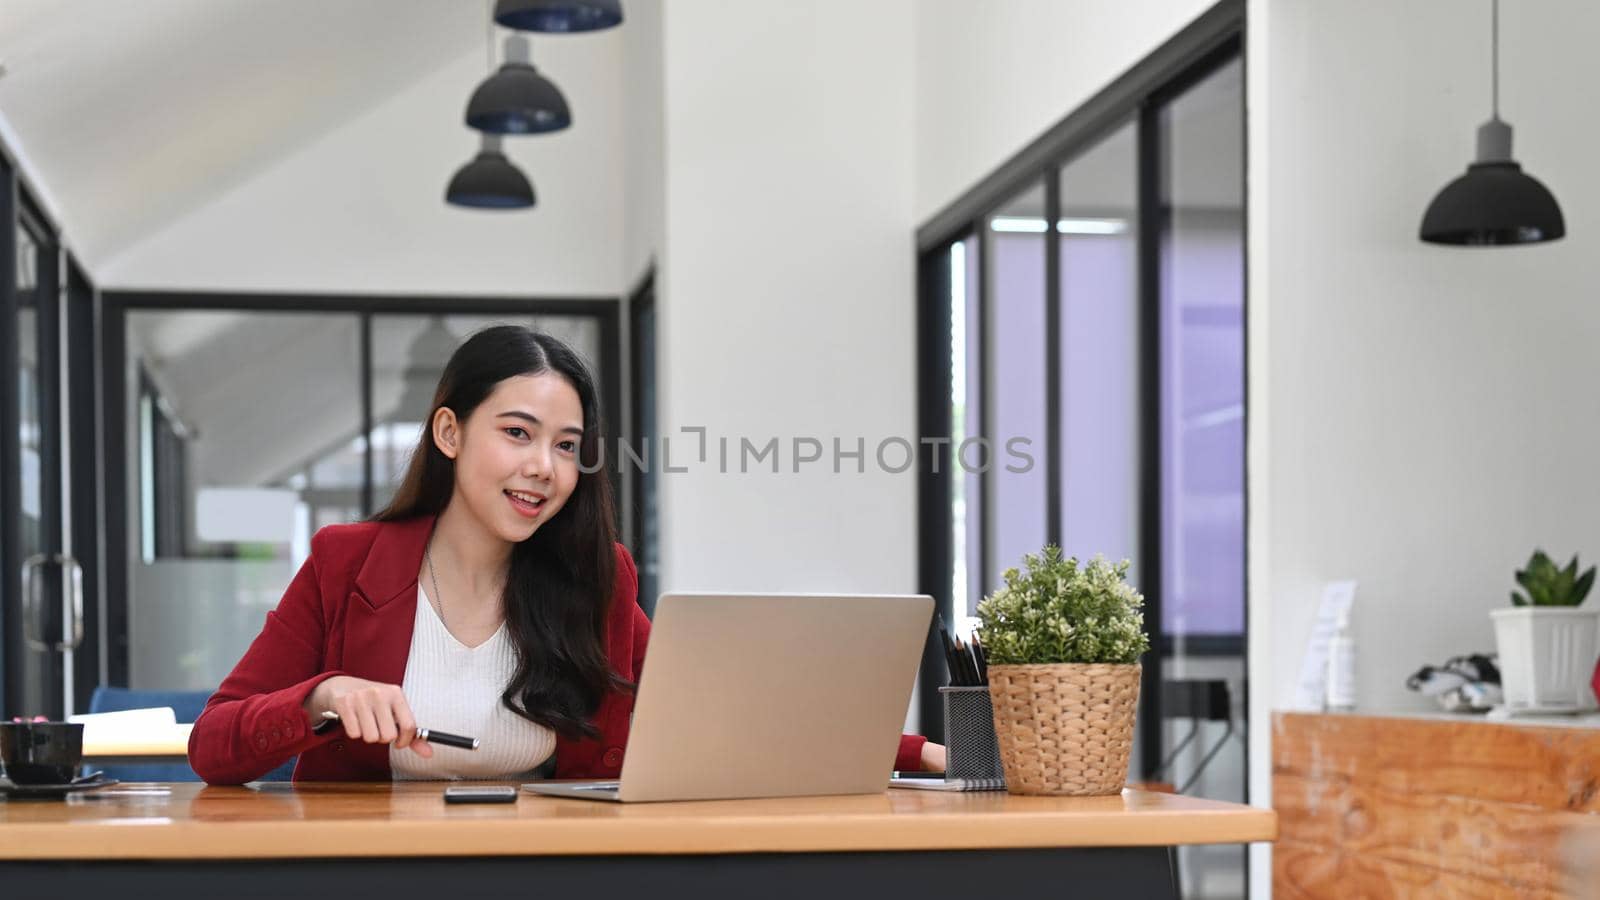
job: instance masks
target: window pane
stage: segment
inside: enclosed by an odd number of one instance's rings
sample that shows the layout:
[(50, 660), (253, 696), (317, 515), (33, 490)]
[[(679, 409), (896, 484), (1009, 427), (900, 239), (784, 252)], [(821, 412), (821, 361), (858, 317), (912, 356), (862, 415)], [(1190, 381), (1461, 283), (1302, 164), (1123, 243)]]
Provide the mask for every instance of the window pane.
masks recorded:
[[(267, 611), (275, 607), (308, 550), (308, 536), (297, 522), (296, 499), (347, 522), (359, 517), (359, 481), (304, 486), (303, 475), (360, 436), (359, 318), (351, 314), (168, 310), (132, 310), (127, 315), (126, 380), (130, 445), (139, 448), (129, 459), (130, 513), (128, 620), (130, 687), (154, 689), (212, 689), (224, 677), (259, 631)], [(216, 524), (238, 526), (267, 506), (277, 511), (275, 523), (249, 522), (252, 541), (212, 541)]]
[(1139, 332), (1137, 151), (1134, 124), (1129, 123), (1062, 167), (1060, 179), (1061, 210), (1058, 224), (1060, 267), (1062, 542), (1064, 552), (1081, 560), (1102, 552), (1110, 561), (1131, 560), (1130, 578), (1138, 585), (1139, 493)]
[[(981, 539), (982, 477), (976, 467), (961, 464), (961, 446), (978, 436), (981, 420), (982, 374), (980, 368), (979, 338), (981, 334), (978, 282), (977, 238), (971, 237), (950, 246), (951, 354), (951, 449), (946, 463), (951, 474), (952, 528), (952, 611), (955, 616), (974, 615), (982, 593), (980, 543)], [(976, 460), (975, 444), (966, 456)]]
[[(53, 259), (53, 248), (33, 235), (20, 220), (15, 225), (16, 266), (14, 283), (16, 300), (15, 335), (3, 339), (16, 342), (17, 367), (14, 371), (18, 405), (18, 430), (17, 438), (19, 491), (16, 508), (18, 560), (26, 560), (38, 553), (59, 549), (59, 537), (46, 532), (47, 489), (53, 474), (44, 470), (47, 414), (43, 408), (43, 393), (48, 376), (41, 368), (44, 347), (40, 337), (49, 293), (48, 268)], [(17, 641), (22, 661), (22, 715), (46, 714), (60, 706), (61, 695), (54, 654), (36, 650)], [(29, 612), (35, 614), (33, 626), (46, 636), (60, 635), (65, 622), (59, 604), (49, 603)], [(42, 567), (34, 572), (47, 596), (59, 596), (61, 580), (52, 567)], [(6, 389), (13, 389), (8, 379)]]
[(1169, 215), (1161, 246), (1163, 602), (1163, 629), (1170, 635), (1241, 635), (1244, 627), (1244, 301), (1241, 64), (1235, 60), (1178, 98), (1163, 111), (1163, 204)]
[(991, 592), (1001, 584), (1004, 569), (1020, 565), (1023, 554), (1039, 552), (1047, 538), (1047, 477), (1045, 461), (1046, 410), (1044, 385), (1046, 376), (1044, 187), (1042, 183), (1002, 207), (988, 222), (986, 257), (990, 330), (985, 339), (988, 354), (984, 392), (988, 413), (988, 459), (975, 448), (965, 458), (966, 465), (988, 465), (990, 494), (987, 498), (989, 559), (984, 588)]
[(41, 520), (43, 508), (41, 467), (42, 431), (39, 379), (39, 321), (36, 291), (40, 248), (24, 226), (19, 223), (15, 226), (16, 260), (15, 286), (17, 299), (16, 334), (18, 361), (17, 380), (21, 463), (20, 524), (20, 558), (24, 559), (44, 549)]
[[(460, 344), (477, 331), (495, 324), (516, 324), (543, 331), (568, 343), (588, 363), (602, 397), (606, 391), (601, 383), (599, 322), (592, 316), (525, 316), (423, 315), (375, 314), (372, 327), (374, 428), (372, 437), (374, 453), (374, 512), (388, 505), (420, 440), (436, 387), (450, 356)], [(615, 444), (607, 447), (607, 466), (614, 466)]]

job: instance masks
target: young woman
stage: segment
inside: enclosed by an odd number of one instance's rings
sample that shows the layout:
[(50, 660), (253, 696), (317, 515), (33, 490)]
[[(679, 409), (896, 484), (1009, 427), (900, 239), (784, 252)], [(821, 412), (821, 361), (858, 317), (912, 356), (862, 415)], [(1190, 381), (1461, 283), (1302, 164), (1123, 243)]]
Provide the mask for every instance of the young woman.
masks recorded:
[[(596, 387), (580, 357), (557, 339), (515, 326), (496, 326), (475, 334), (450, 357), (434, 397), (432, 414), (392, 503), (368, 522), (324, 527), (312, 538), (311, 553), (258, 636), (199, 716), (189, 742), (189, 762), (209, 784), (235, 784), (256, 779), (297, 754), (296, 780), (525, 778), (553, 756), (557, 778), (610, 778), (620, 774), (633, 699), (651, 624), (637, 604), (637, 570), (626, 549), (616, 542), (609, 480), (600, 466), (600, 423)], [(943, 747), (905, 735), (895, 767), (943, 769)], [(418, 726), (479, 737), (482, 746), (475, 752), (440, 752), (415, 736)], [(336, 713), (342, 725), (317, 736), (311, 730), (327, 710)]]

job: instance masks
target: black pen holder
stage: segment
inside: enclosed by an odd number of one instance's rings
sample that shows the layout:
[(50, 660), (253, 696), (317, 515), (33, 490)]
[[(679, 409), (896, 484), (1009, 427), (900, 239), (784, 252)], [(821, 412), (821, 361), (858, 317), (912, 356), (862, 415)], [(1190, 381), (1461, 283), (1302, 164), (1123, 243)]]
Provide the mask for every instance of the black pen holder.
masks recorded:
[(994, 723), (992, 702), (987, 686), (947, 686), (939, 688), (943, 700), (946, 734), (946, 779), (995, 779), (1004, 777)]

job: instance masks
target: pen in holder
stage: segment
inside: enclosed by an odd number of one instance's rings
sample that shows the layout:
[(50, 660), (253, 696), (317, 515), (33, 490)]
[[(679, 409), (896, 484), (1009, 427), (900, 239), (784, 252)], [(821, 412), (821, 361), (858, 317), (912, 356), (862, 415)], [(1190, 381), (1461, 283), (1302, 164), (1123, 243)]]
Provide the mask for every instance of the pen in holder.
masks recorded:
[(1003, 775), (989, 690), (986, 685), (972, 686), (949, 686), (939, 688), (943, 701), (946, 731), (946, 779), (1002, 779)]

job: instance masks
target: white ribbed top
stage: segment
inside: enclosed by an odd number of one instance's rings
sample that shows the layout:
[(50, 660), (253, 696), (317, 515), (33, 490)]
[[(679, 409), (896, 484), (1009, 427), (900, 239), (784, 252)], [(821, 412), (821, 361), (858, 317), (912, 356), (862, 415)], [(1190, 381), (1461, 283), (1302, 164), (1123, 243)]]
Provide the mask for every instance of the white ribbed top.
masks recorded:
[(504, 624), (487, 641), (475, 647), (466, 647), (447, 631), (419, 583), (414, 629), (402, 689), (419, 726), (481, 739), (479, 749), (473, 751), (433, 744), (433, 758), (425, 759), (408, 749), (390, 751), (391, 769), (395, 780), (491, 779), (524, 777), (550, 757), (556, 745), (554, 732), (511, 713), (499, 699), (515, 670), (515, 652)]

